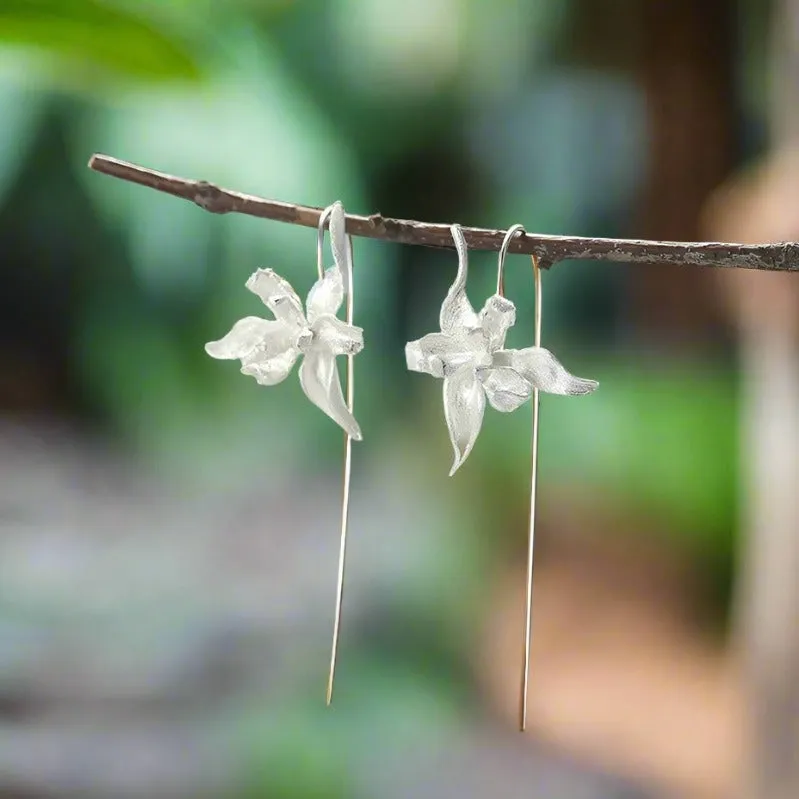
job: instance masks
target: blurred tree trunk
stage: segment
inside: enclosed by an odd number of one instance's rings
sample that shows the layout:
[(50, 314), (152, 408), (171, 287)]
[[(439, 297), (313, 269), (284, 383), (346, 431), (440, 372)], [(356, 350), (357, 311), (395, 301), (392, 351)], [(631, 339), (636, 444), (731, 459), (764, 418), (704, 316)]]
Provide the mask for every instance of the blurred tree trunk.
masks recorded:
[[(641, 32), (636, 71), (646, 96), (650, 142), (648, 178), (644, 187), (637, 235), (654, 239), (695, 240), (699, 237), (699, 215), (708, 195), (727, 178), (735, 160), (736, 99), (734, 65), (735, 27), (735, 3), (731, 0), (670, 0), (666, 2), (640, 2), (636, 6)], [(676, 271), (671, 266), (648, 266), (631, 277), (637, 329), (661, 340), (678, 332), (685, 341), (694, 341), (717, 325), (712, 280), (701, 270)]]
[(744, 369), (743, 411), (743, 441), (746, 458), (744, 478), (748, 486), (743, 566), (741, 578), (739, 628), (744, 653), (751, 756), (741, 798), (796, 799), (799, 795), (799, 354), (795, 340), (788, 340), (780, 331), (761, 327), (744, 335), (742, 353)]
[[(742, 564), (737, 601), (739, 639), (745, 666), (751, 756), (740, 794), (741, 798), (796, 799), (799, 795), (799, 275), (742, 275), (734, 281), (741, 332), (743, 377), (742, 433), (745, 495)], [(755, 182), (740, 220), (748, 239), (799, 239), (799, 162), (793, 154), (799, 143), (799, 0), (781, 0), (775, 5), (772, 23), (772, 105), (770, 110), (771, 164), (759, 186)]]

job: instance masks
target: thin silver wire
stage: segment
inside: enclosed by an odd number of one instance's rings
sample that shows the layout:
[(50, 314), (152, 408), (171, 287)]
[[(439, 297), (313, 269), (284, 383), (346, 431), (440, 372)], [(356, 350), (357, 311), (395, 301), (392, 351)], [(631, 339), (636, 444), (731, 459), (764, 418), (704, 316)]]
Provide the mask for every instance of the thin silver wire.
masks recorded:
[(321, 212), (318, 223), (317, 234), (317, 270), (319, 279), (323, 279), (324, 275), (324, 253), (325, 227), (329, 222), (334, 205), (330, 205)]
[[(519, 714), (519, 727), (521, 732), (526, 731), (532, 625), (532, 600), (537, 482), (538, 439), (539, 427), (539, 391), (534, 387), (532, 399), (531, 474), (528, 537), (525, 608), (524, 648), (521, 680)], [(537, 255), (532, 255), (531, 259), (534, 273), (535, 295), (534, 339), (535, 347), (541, 347), (542, 317), (542, 297), (540, 267)], [(514, 236), (525, 231), (522, 225), (516, 224), (508, 230), (500, 249), (498, 264), (497, 293), (504, 297), (504, 264), (508, 246)]]
[(507, 250), (513, 238), (519, 233), (526, 234), (524, 227), (520, 224), (515, 224), (507, 230), (499, 251), (498, 262), (497, 285), (497, 295), (504, 297), (504, 273)]
[[(332, 700), (340, 632), (346, 556), (346, 548), (349, 512), (352, 452), (350, 435), (345, 433), (345, 448), (343, 478), (340, 541), (332, 646), (326, 694), (326, 706), (330, 705)], [(346, 305), (346, 323), (352, 326), (354, 309), (352, 263), (353, 259), (352, 238), (348, 236), (347, 282), (348, 286)], [(325, 228), (333, 209), (332, 205), (323, 211), (319, 218), (317, 244), (317, 266), (320, 279), (324, 276), (323, 251)], [(352, 414), (354, 401), (354, 382), (353, 355), (347, 355), (347, 393), (346, 400), (348, 409)]]

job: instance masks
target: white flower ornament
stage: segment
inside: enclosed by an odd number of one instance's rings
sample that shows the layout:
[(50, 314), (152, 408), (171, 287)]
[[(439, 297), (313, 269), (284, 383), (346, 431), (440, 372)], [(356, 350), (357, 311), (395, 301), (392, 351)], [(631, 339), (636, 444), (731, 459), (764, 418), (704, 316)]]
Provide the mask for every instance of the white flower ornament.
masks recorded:
[[(210, 356), (219, 359), (240, 359), (242, 374), (253, 376), (260, 385), (269, 386), (278, 384), (287, 378), (296, 360), (302, 355), (303, 360), (299, 368), (299, 377), (302, 388), (308, 399), (338, 424), (355, 440), (362, 440), (360, 427), (345, 403), (335, 358), (340, 355), (356, 355), (364, 346), (362, 329), (346, 323), (336, 316), (344, 300), (344, 281), (342, 273), (342, 260), (349, 257), (347, 248), (334, 243), (333, 250), (335, 263), (312, 287), (307, 297), (305, 313), (298, 296), (289, 283), (271, 269), (259, 269), (246, 281), (246, 288), (258, 295), (275, 316), (274, 321), (252, 316), (237, 321), (228, 334), (219, 340), (207, 343), (204, 348)], [(331, 236), (339, 229), (331, 217)]]
[(553, 394), (578, 395), (592, 392), (599, 385), (596, 381), (575, 377), (568, 373), (550, 351), (538, 346), (520, 350), (504, 349), (506, 333), (515, 323), (515, 306), (510, 300), (497, 294), (489, 297), (479, 314), (474, 311), (465, 291), (468, 266), (466, 245), (461, 228), (456, 224), (451, 227), (459, 257), (458, 273), (441, 307), (439, 333), (431, 333), (406, 345), (406, 361), (409, 369), (443, 379), (443, 397), (445, 417), (455, 455), (450, 477), (462, 465), (470, 453), (480, 432), (487, 398), (490, 405), (500, 412), (512, 412), (528, 400), (536, 389)]

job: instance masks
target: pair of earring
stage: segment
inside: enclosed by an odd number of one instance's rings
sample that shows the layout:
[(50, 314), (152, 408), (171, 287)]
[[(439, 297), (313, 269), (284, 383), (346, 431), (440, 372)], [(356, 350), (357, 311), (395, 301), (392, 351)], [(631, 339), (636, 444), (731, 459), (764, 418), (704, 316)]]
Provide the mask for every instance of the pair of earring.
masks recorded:
[[(551, 352), (541, 347), (541, 283), (538, 259), (532, 255), (535, 286), (535, 346), (522, 350), (504, 349), (506, 334), (515, 323), (515, 305), (504, 296), (504, 264), (509, 244), (525, 228), (516, 224), (508, 230), (499, 251), (497, 291), (477, 314), (466, 296), (468, 250), (461, 226), (454, 224), (451, 229), (459, 260), (458, 273), (440, 309), (440, 331), (406, 344), (407, 368), (443, 379), (443, 396), (445, 417), (455, 456), (450, 475), (454, 474), (470, 454), (481, 429), (486, 402), (500, 412), (511, 412), (533, 398), (532, 458), (524, 654), (520, 709), (520, 730), (526, 727), (532, 600), (532, 584), (538, 433), (538, 392), (566, 395), (590, 394), (599, 383), (570, 375)], [(205, 346), (213, 358), (241, 360), (241, 373), (254, 377), (260, 385), (274, 385), (286, 379), (299, 356), (304, 356), (298, 372), (306, 396), (345, 431), (344, 485), (338, 575), (332, 650), (327, 689), (327, 704), (331, 703), (340, 627), (348, 516), (352, 440), (362, 440), (361, 430), (353, 414), (354, 383), (353, 358), (364, 346), (362, 329), (353, 325), (352, 239), (345, 233), (346, 217), (342, 203), (336, 202), (323, 211), (318, 222), (317, 253), (318, 278), (308, 295), (305, 308), (289, 283), (270, 269), (259, 269), (247, 280), (246, 287), (259, 296), (275, 317), (274, 321), (249, 316), (237, 322), (226, 336)], [(340, 355), (347, 355), (347, 397), (345, 403), (335, 359)], [(326, 223), (329, 227), (334, 266), (323, 270), (323, 248)], [(346, 295), (346, 322), (337, 316)]]

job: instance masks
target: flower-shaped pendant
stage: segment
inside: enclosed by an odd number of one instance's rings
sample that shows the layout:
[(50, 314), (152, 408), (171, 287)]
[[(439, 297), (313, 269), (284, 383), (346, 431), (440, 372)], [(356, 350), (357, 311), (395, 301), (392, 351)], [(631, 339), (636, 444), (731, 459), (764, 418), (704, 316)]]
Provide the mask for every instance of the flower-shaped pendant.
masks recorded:
[(481, 429), (486, 401), (499, 412), (512, 412), (528, 400), (536, 389), (552, 394), (575, 395), (590, 393), (599, 385), (596, 381), (570, 375), (550, 351), (540, 347), (532, 347), (521, 350), (503, 349), (507, 332), (515, 323), (516, 309), (511, 301), (497, 294), (488, 298), (479, 314), (474, 311), (465, 290), (468, 267), (466, 245), (460, 226), (453, 225), (452, 230), (459, 256), (458, 274), (440, 309), (440, 333), (432, 333), (406, 345), (406, 361), (409, 369), (443, 379), (443, 397), (445, 417), (455, 455), (450, 477), (462, 465), (472, 450)]
[(289, 283), (271, 269), (259, 269), (247, 280), (246, 287), (261, 298), (274, 315), (274, 321), (252, 316), (240, 319), (223, 338), (205, 345), (206, 352), (216, 359), (240, 359), (242, 373), (254, 377), (259, 384), (266, 386), (276, 385), (286, 379), (297, 359), (302, 355), (303, 360), (299, 368), (300, 383), (307, 398), (338, 424), (356, 441), (362, 438), (360, 427), (345, 403), (335, 359), (338, 355), (355, 355), (363, 349), (363, 332), (361, 328), (347, 324), (336, 316), (344, 300), (344, 286), (341, 268), (337, 257), (335, 266), (329, 268), (309, 291), (304, 312), (300, 299)]

